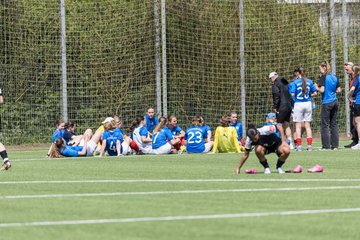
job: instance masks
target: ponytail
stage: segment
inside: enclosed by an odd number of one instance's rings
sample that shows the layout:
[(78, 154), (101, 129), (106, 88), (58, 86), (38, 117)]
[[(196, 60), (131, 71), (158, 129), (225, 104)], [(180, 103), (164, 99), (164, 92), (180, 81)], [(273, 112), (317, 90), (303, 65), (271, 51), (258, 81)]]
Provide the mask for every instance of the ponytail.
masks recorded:
[(128, 132), (132, 132), (136, 127), (138, 127), (141, 122), (144, 121), (144, 117), (142, 116), (138, 117), (136, 117), (136, 119), (132, 121), (131, 125), (127, 130)]
[(168, 118), (162, 117), (159, 118), (159, 123), (155, 128), (153, 131), (155, 133), (159, 132), (167, 123), (168, 122), (167, 119)]
[(307, 81), (305, 69), (302, 67), (300, 67), (299, 70), (299, 74), (301, 75), (302, 83), (302, 93), (304, 97), (306, 93), (307, 84)]

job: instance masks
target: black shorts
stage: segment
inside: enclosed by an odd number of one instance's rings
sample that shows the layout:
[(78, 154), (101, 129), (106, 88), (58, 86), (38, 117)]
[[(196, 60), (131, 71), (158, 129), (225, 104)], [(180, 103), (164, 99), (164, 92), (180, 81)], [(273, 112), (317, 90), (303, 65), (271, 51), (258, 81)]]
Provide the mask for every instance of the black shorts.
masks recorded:
[(277, 119), (277, 123), (291, 122), (290, 121), (291, 113), (292, 112), (291, 108), (287, 109), (280, 109), (278, 110), (279, 112), (276, 117)]
[(352, 109), (354, 117), (359, 117), (360, 115), (360, 104), (354, 104)]
[(281, 141), (277, 141), (279, 142), (275, 142), (273, 145), (269, 146), (263, 146), (265, 149), (265, 155), (272, 153), (276, 153), (278, 156), (278, 151), (277, 151), (278, 149), (282, 143)]

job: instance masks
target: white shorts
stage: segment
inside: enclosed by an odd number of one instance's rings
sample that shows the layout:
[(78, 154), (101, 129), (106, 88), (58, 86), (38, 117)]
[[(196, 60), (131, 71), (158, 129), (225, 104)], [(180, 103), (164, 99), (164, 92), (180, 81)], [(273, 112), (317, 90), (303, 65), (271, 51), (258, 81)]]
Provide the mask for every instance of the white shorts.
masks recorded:
[(156, 149), (153, 149), (152, 153), (155, 154), (169, 154), (172, 148), (171, 144), (167, 142), (166, 144)]
[(152, 149), (151, 143), (146, 145), (144, 143), (144, 146), (139, 146), (139, 150), (140, 149), (142, 153), (147, 154), (151, 154), (153, 150)]
[(132, 153), (132, 150), (127, 142), (123, 141), (123, 143), (121, 145), (122, 154), (125, 155)]
[(311, 101), (307, 101), (309, 102), (296, 102), (294, 105), (294, 111), (293, 118), (293, 122), (303, 122), (303, 121), (307, 122), (311, 122), (312, 120), (312, 105)]
[(206, 153), (210, 151), (212, 146), (213, 145), (209, 143), (205, 143), (205, 150), (202, 152)]
[[(92, 156), (97, 147), (97, 143), (96, 143), (92, 140), (90, 139), (87, 144), (87, 147), (86, 156)], [(84, 146), (84, 140), (82, 139), (79, 144), (79, 146)]]

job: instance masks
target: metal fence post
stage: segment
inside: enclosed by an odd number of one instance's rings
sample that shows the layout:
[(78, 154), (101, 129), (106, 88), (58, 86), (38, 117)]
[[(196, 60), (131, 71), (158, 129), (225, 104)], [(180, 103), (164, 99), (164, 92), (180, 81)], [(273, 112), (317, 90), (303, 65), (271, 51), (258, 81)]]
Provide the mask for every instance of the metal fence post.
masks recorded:
[(246, 110), (245, 93), (246, 95), (245, 88), (245, 69), (244, 48), (244, 4), (243, 0), (239, 0), (239, 15), (240, 35), (240, 57), (240, 69), (241, 99), (241, 119), (244, 131), (242, 132), (245, 133), (246, 131)]
[(167, 68), (167, 62), (166, 35), (166, 0), (162, 0), (161, 5), (161, 13), (162, 40), (162, 74), (163, 80), (162, 78), (163, 90), (163, 116), (167, 116)]
[(333, 74), (336, 74), (336, 45), (335, 26), (335, 4), (334, 0), (330, 0), (330, 26), (331, 44), (331, 66)]
[(161, 116), (162, 115), (161, 98), (161, 77), (160, 48), (160, 37), (159, 16), (159, 4), (158, 0), (154, 0), (154, 18), (155, 38), (155, 57), (156, 77), (156, 106), (157, 116)]
[(67, 74), (66, 53), (66, 29), (65, 18), (66, 20), (65, 11), (65, 0), (61, 0), (60, 4), (61, 24), (61, 46), (62, 66), (62, 70), (61, 85), (60, 83), (62, 93), (61, 95), (62, 111), (61, 109), (63, 119), (65, 122), (68, 120), (68, 116), (67, 95)]
[[(348, 31), (347, 33), (348, 27), (348, 26), (347, 5), (346, 0), (342, 0), (342, 21), (343, 37), (344, 47), (343, 45), (344, 57), (344, 62), (348, 62)], [(346, 127), (346, 134), (349, 138), (350, 136), (350, 109), (349, 105), (347, 101), (345, 101)], [(345, 95), (346, 97), (349, 91), (349, 77), (346, 73), (345, 76)]]

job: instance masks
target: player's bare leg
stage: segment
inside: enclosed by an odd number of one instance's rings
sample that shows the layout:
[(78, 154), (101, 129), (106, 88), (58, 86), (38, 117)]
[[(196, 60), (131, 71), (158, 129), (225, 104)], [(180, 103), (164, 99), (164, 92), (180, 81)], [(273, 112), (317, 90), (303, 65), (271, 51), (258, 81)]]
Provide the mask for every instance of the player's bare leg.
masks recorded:
[(277, 169), (280, 174), (284, 173), (283, 168), (282, 170), (282, 165), (284, 164), (290, 153), (290, 147), (287, 143), (283, 142), (282, 143), (278, 148), (277, 150), (278, 160), (276, 166)]
[(286, 135), (285, 130), (288, 126), (288, 122), (283, 122), (285, 123), (278, 123), (277, 126), (279, 130), (281, 137), (281, 139), (284, 143), (286, 140)]
[(0, 154), (3, 159), (3, 163), (1, 169), (0, 167), (0, 171), (4, 171), (9, 169), (11, 166), (11, 164), (8, 157), (5, 147), (1, 142), (0, 144)]
[(267, 160), (265, 156), (266, 150), (263, 146), (259, 145), (255, 147), (255, 151), (256, 155), (258, 158), (260, 163), (264, 168), (264, 174), (269, 174), (271, 173)]

